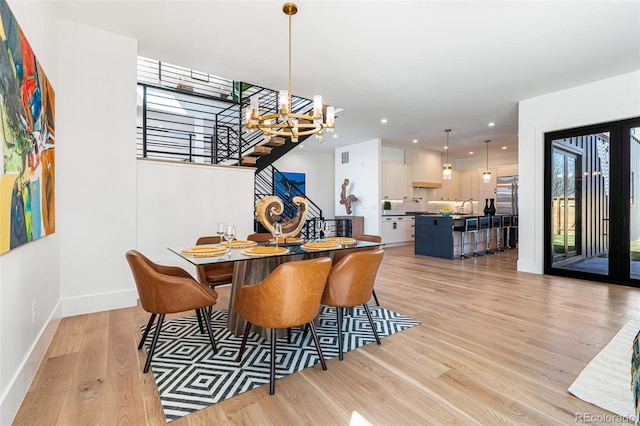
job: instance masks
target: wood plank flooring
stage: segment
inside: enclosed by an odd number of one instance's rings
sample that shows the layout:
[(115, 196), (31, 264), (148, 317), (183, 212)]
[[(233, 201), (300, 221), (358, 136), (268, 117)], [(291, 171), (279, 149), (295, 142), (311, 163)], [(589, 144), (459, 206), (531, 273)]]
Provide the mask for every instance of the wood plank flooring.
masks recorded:
[[(576, 413), (605, 414), (602, 410), (572, 396), (566, 390), (579, 373), (629, 319), (639, 313), (640, 289), (516, 272), (517, 251), (455, 261), (413, 255), (413, 246), (386, 248), (375, 290), (383, 307), (419, 320), (422, 324), (361, 349), (345, 354), (345, 361), (329, 360), (327, 372), (317, 366), (277, 381), (275, 396), (269, 396), (267, 385), (172, 422), (177, 425), (227, 424), (276, 425), (290, 424), (347, 425), (355, 409), (374, 425), (509, 424), (575, 424)], [(152, 374), (141, 373), (147, 352), (137, 350), (139, 327), (147, 322), (148, 314), (138, 307), (64, 318), (16, 417), (15, 425), (65, 425), (164, 424), (164, 417)], [(228, 288), (221, 287), (218, 308), (228, 307)]]

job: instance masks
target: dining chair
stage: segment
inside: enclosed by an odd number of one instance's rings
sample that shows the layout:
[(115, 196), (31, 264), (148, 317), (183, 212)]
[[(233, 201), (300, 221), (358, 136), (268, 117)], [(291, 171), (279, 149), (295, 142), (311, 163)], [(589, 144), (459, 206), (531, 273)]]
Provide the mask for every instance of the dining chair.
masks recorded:
[(268, 241), (273, 238), (272, 234), (270, 233), (254, 233), (247, 236), (247, 240), (252, 241), (261, 242)]
[[(361, 251), (368, 251), (377, 249), (377, 247), (363, 247), (355, 249), (349, 250), (338, 250), (334, 251), (333, 258), (333, 264), (336, 264), (350, 253)], [(377, 235), (367, 234), (359, 234), (353, 238), (358, 241), (362, 241), (378, 243), (382, 243), (382, 237)], [(380, 306), (377, 296), (374, 289), (372, 289), (372, 295), (375, 301), (377, 306)]]
[(381, 342), (367, 304), (371, 296), (377, 273), (384, 254), (382, 249), (373, 250), (351, 253), (346, 256), (331, 268), (321, 301), (324, 305), (336, 307), (338, 336), (339, 359), (343, 361), (342, 320), (342, 308), (351, 308), (361, 304), (364, 308), (378, 346)]
[(148, 372), (153, 354), (158, 340), (163, 322), (166, 314), (177, 313), (195, 309), (202, 329), (202, 322), (204, 322), (214, 353), (218, 352), (208, 316), (203, 309), (216, 304), (217, 294), (214, 290), (198, 282), (186, 271), (179, 267), (159, 265), (150, 260), (137, 250), (129, 250), (125, 255), (133, 274), (142, 307), (151, 315), (137, 349), (142, 349), (154, 320), (159, 315), (155, 331), (144, 368), (144, 373)]
[[(212, 288), (219, 285), (230, 284), (232, 281), (234, 266), (234, 262), (225, 262), (225, 263), (205, 265), (201, 265), (197, 266), (197, 273), (200, 283), (210, 286)], [(202, 236), (196, 241), (196, 245), (215, 244), (219, 244), (221, 241), (221, 237), (217, 236)]]
[(274, 395), (275, 389), (276, 329), (289, 328), (307, 324), (311, 332), (323, 370), (327, 369), (313, 321), (318, 314), (320, 307), (320, 302), (331, 266), (331, 259), (326, 257), (312, 259), (288, 262), (280, 265), (266, 278), (257, 284), (244, 286), (238, 291), (234, 304), (234, 310), (247, 321), (240, 349), (236, 361), (240, 363), (252, 324), (257, 326), (271, 329), (270, 348), (270, 394)]

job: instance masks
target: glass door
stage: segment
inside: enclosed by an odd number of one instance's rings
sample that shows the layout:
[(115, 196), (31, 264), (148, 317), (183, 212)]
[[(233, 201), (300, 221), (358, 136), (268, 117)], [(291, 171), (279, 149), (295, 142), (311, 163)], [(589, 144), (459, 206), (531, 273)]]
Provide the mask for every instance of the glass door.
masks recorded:
[(609, 282), (640, 287), (640, 170), (640, 118), (626, 120), (545, 134), (545, 273)]
[(579, 210), (579, 205), (576, 200), (577, 155), (573, 153), (556, 148), (554, 148), (552, 160), (553, 179), (552, 188), (553, 193), (552, 208), (552, 239), (554, 263), (576, 256), (579, 252), (577, 245), (576, 232), (578, 220), (577, 210)]

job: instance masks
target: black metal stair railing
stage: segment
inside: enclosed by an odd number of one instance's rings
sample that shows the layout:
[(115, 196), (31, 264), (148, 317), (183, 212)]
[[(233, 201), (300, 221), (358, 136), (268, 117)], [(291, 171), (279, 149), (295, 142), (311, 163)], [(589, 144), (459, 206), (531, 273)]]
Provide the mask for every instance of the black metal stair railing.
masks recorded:
[[(223, 78), (146, 58), (138, 57), (138, 108), (137, 149), (139, 157), (175, 159), (187, 162), (219, 164), (241, 164), (243, 156), (256, 146), (265, 143), (266, 139), (261, 131), (248, 131), (244, 125), (247, 108), (250, 98), (255, 95), (260, 95), (260, 109), (263, 113), (278, 112), (278, 91)], [(257, 171), (261, 170), (297, 145), (286, 139), (284, 145), (272, 148), (273, 154), (258, 158)], [(313, 101), (298, 96), (292, 96), (292, 109), (294, 113), (310, 113)]]
[[(255, 205), (265, 196), (276, 195), (283, 201), (284, 207), (281, 219), (295, 217), (297, 213), (297, 207), (291, 200), (298, 195), (307, 199), (307, 215), (304, 226), (301, 231), (302, 237), (307, 239), (312, 238), (319, 238), (313, 224), (318, 220), (324, 220), (322, 209), (305, 195), (292, 181), (281, 175), (282, 187), (276, 187), (275, 180), (275, 174), (281, 172), (272, 165), (256, 173), (255, 184)], [(259, 224), (256, 217), (256, 232), (264, 231)]]

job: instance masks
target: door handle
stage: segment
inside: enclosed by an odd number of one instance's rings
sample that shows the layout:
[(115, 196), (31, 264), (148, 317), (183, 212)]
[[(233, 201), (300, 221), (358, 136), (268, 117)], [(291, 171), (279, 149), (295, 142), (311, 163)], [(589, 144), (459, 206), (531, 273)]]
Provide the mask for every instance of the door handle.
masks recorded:
[(393, 225), (393, 229), (397, 229), (397, 223), (394, 222)]

